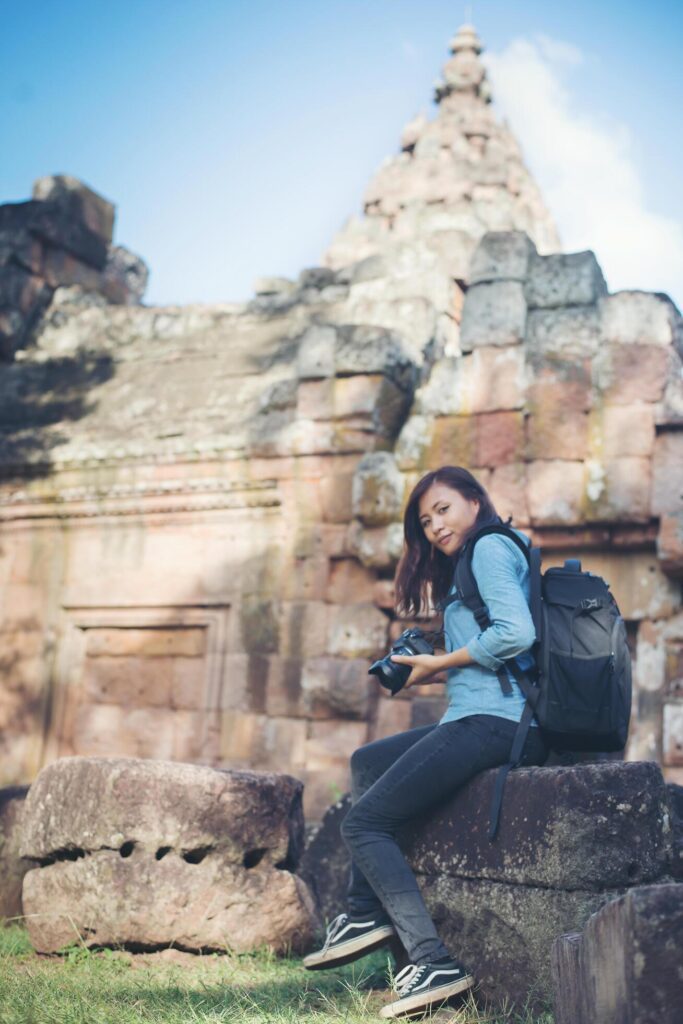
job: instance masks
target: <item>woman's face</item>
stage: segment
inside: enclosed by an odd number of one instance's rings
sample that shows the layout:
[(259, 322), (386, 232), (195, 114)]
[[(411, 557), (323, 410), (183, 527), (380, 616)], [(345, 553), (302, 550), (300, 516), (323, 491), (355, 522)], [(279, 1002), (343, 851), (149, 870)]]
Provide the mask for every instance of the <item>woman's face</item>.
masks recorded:
[(419, 501), (419, 518), (427, 540), (438, 549), (448, 555), (454, 554), (460, 547), (467, 532), (475, 522), (479, 511), (479, 502), (464, 498), (459, 491), (439, 482), (432, 484)]

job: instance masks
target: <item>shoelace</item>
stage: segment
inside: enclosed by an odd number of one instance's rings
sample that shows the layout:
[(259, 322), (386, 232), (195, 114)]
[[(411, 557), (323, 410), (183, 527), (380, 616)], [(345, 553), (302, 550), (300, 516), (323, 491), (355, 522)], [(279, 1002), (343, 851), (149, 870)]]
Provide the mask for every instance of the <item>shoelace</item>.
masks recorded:
[(325, 941), (322, 952), (326, 952), (331, 944), (344, 926), (348, 919), (348, 915), (343, 913), (342, 913), (333, 920), (328, 927)]
[(394, 986), (400, 997), (407, 995), (410, 991), (412, 987), (418, 983), (423, 976), (426, 970), (426, 965), (407, 965), (394, 977)]

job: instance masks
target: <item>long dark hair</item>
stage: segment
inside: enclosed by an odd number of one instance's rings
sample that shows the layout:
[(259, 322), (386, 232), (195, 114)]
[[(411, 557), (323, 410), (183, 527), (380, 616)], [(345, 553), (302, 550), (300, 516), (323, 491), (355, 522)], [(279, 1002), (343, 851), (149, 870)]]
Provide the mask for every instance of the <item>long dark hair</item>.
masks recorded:
[(499, 516), (486, 490), (469, 471), (461, 467), (445, 466), (425, 475), (415, 486), (408, 501), (404, 515), (404, 531), (405, 547), (398, 568), (395, 584), (398, 611), (404, 615), (417, 615), (431, 604), (435, 606), (447, 596), (452, 584), (454, 565), (452, 558), (431, 544), (428, 540), (420, 522), (419, 507), (420, 499), (433, 484), (440, 483), (458, 492), (467, 500), (479, 502), (479, 510), (475, 522), (463, 541), (483, 525), (499, 521)]

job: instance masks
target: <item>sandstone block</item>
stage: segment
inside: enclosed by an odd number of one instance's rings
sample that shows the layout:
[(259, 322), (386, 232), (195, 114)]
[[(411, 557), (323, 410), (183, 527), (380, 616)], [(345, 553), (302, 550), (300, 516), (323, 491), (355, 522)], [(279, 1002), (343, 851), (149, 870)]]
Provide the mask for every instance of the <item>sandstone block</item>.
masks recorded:
[(588, 519), (627, 522), (647, 521), (650, 516), (651, 473), (649, 460), (644, 458), (625, 457), (611, 460), (604, 465), (596, 460), (588, 460), (586, 464), (587, 476), (586, 492), (588, 497), (586, 513)]
[(407, 352), (402, 337), (395, 332), (380, 327), (362, 326), (347, 326), (340, 328), (334, 352), (336, 374), (343, 377), (359, 374), (383, 374), (403, 390), (412, 394), (417, 378), (417, 369), (414, 361)]
[[(224, 673), (220, 683), (220, 691), (217, 702), (220, 710), (238, 709), (245, 710), (251, 697), (250, 691), (254, 685), (259, 689), (263, 689), (265, 685), (265, 666), (263, 667), (264, 675), (262, 685), (255, 684), (251, 672), (260, 668), (257, 658), (262, 657), (257, 654), (235, 653), (225, 654), (224, 665)], [(252, 669), (252, 660), (254, 664)]]
[(345, 472), (323, 477), (320, 483), (320, 492), (323, 520), (328, 523), (349, 523), (353, 517), (352, 504), (352, 491), (353, 473)]
[(404, 425), (397, 440), (394, 452), (398, 467), (403, 470), (425, 468), (427, 456), (433, 431), (433, 419), (426, 415), (411, 415)]
[(112, 303), (129, 306), (138, 305), (142, 301), (147, 285), (149, 277), (149, 270), (144, 260), (123, 246), (110, 246), (102, 276), (101, 291)]
[(663, 346), (632, 344), (626, 348), (613, 343), (603, 345), (594, 365), (594, 374), (597, 387), (603, 391), (606, 401), (611, 404), (631, 405), (636, 402), (660, 402), (664, 394), (672, 362), (672, 352)]
[(263, 745), (253, 762), (254, 766), (261, 766), (269, 771), (280, 772), (284, 769), (298, 778), (306, 762), (306, 747), (309, 725), (308, 721), (286, 717), (266, 718), (263, 730)]
[(201, 656), (204, 652), (206, 639), (204, 627), (152, 628), (127, 628), (92, 628), (88, 630), (86, 647), (87, 653), (91, 658), (137, 656), (145, 658), (179, 656)]
[(32, 195), (35, 200), (54, 202), (63, 208), (69, 217), (82, 221), (90, 230), (108, 242), (112, 240), (115, 212), (114, 205), (99, 194), (71, 175), (55, 175), (39, 178), (34, 182)]
[(265, 714), (244, 712), (236, 708), (221, 712), (220, 723), (219, 747), (220, 763), (232, 767), (247, 767), (256, 762), (262, 755), (264, 743), (264, 731), (268, 720)]
[(589, 422), (587, 413), (567, 410), (553, 402), (543, 402), (534, 406), (534, 410), (528, 418), (526, 425), (526, 456), (531, 459), (556, 459), (573, 461), (585, 458), (588, 452)]
[(661, 516), (659, 533), (657, 540), (657, 551), (662, 569), (667, 573), (677, 577), (683, 576), (683, 512)]
[(497, 1005), (515, 1006), (542, 1012), (552, 995), (550, 949), (557, 934), (580, 928), (586, 920), (616, 893), (553, 890), (458, 878), (436, 874), (419, 879), (424, 898), (441, 938), (456, 957), (476, 966), (480, 997)]
[(505, 519), (512, 515), (515, 526), (520, 527), (527, 525), (530, 517), (527, 490), (527, 467), (525, 463), (519, 462), (513, 462), (506, 465), (499, 466), (494, 469), (488, 482), (479, 470), (475, 471), (475, 476), (488, 490), (498, 514)]
[[(372, 733), (372, 739), (379, 739), (404, 732), (411, 728), (411, 721), (412, 717), (411, 708), (412, 701), (408, 699), (397, 700), (386, 696), (381, 692)], [(379, 689), (380, 684), (376, 682), (375, 686)]]
[(335, 371), (335, 357), (336, 331), (334, 327), (327, 325), (313, 325), (307, 329), (301, 339), (297, 359), (297, 373), (302, 380), (323, 378), (333, 376)]
[(302, 717), (305, 713), (303, 706), (301, 678), (302, 674), (302, 662), (295, 658), (282, 658), (272, 655), (268, 657), (267, 676), (265, 683), (265, 699), (264, 704), (266, 713), (270, 718), (281, 717)]
[(372, 602), (363, 603), (339, 606), (335, 609), (330, 621), (328, 648), (330, 654), (346, 658), (372, 658), (383, 652), (387, 641), (388, 619)]
[[(69, 288), (76, 285), (89, 293), (99, 292), (102, 288), (103, 280), (102, 272), (84, 263), (65, 250), (51, 245), (45, 245), (44, 250), (42, 268), (42, 275), (52, 288)], [(66, 297), (63, 290), (56, 298)]]
[(352, 752), (360, 746), (367, 742), (367, 726), (366, 722), (346, 721), (315, 721), (310, 724), (307, 745), (306, 763), (308, 767), (315, 766), (318, 758), (323, 762), (327, 757), (341, 758), (347, 765)]
[(522, 284), (517, 281), (498, 281), (490, 283), (477, 284), (470, 288), (467, 294), (463, 310), (460, 337), (462, 351), (467, 352), (482, 346), (502, 346), (519, 344), (524, 338), (526, 318), (526, 306)]
[(401, 555), (403, 548), (403, 526), (399, 523), (393, 523), (385, 527), (373, 528), (363, 527), (359, 521), (350, 525), (347, 540), (349, 552), (358, 558), (365, 567), (377, 569), (391, 569), (395, 567)]
[(369, 661), (362, 659), (346, 659), (321, 658), (308, 660), (303, 666), (301, 678), (301, 689), (305, 708), (312, 718), (334, 718), (339, 717), (365, 720), (369, 710), (371, 697), (374, 692), (373, 678), (368, 675)]
[(375, 595), (376, 574), (363, 566), (356, 559), (339, 559), (331, 561), (329, 582), (326, 593), (326, 600), (332, 604), (351, 604), (367, 601), (371, 595)]
[(352, 506), (354, 515), (366, 526), (385, 526), (399, 518), (402, 506), (404, 491), (404, 479), (396, 464), (394, 456), (387, 452), (375, 452), (364, 455), (355, 470), (352, 488)]
[(546, 461), (538, 461), (528, 464), (528, 500), (531, 520), (534, 524), (553, 525), (580, 523), (584, 489), (584, 467), (582, 463), (562, 460)]
[[(291, 602), (282, 601), (280, 609), (279, 622), (279, 654), (284, 657), (302, 661), (307, 658), (321, 656), (326, 653), (326, 641), (330, 611), (330, 606), (321, 601)], [(278, 647), (274, 646), (272, 652), (278, 651)]]
[(657, 515), (675, 515), (683, 509), (683, 432), (675, 431), (666, 431), (657, 436), (654, 447), (654, 454), (652, 464), (652, 514)]
[(522, 408), (524, 404), (526, 381), (524, 353), (520, 346), (500, 349), (490, 346), (463, 357), (439, 360), (433, 368), (429, 380), (418, 392), (414, 411), (425, 416), (460, 415)]
[(535, 251), (535, 246), (524, 231), (495, 231), (486, 233), (481, 240), (472, 258), (469, 277), (470, 285), (501, 280), (524, 281), (527, 275), (530, 260)]
[(551, 354), (577, 359), (588, 357), (597, 352), (600, 342), (600, 326), (599, 315), (595, 306), (571, 306), (557, 309), (537, 309), (529, 310), (527, 321), (527, 341), (532, 362), (544, 358)]
[(524, 445), (524, 426), (522, 413), (505, 411), (494, 413), (484, 413), (472, 416), (443, 417), (435, 420), (432, 439), (427, 458), (427, 464), (434, 467), (447, 464), (471, 467), (496, 467), (515, 461), (523, 455)]
[(595, 441), (599, 443), (605, 458), (610, 459), (626, 456), (639, 456), (646, 457), (651, 456), (655, 441), (654, 407), (649, 403), (640, 402), (629, 405), (605, 405), (600, 413), (592, 418), (591, 433)]
[(683, 765), (683, 702), (666, 702), (663, 707), (663, 764), (674, 766)]
[(673, 1024), (679, 1020), (683, 993), (683, 980), (680, 969), (680, 951), (683, 940), (683, 887), (670, 884), (636, 888), (608, 903), (588, 919), (580, 938), (561, 936), (553, 948), (553, 971), (555, 986), (555, 1015), (557, 1024)]
[(19, 917), (22, 913), (21, 895), (23, 878), (30, 865), (20, 857), (21, 834), (25, 801), (29, 786), (13, 786), (0, 789), (0, 919)]
[(679, 316), (674, 305), (666, 295), (637, 291), (621, 291), (605, 297), (601, 300), (602, 333), (607, 342), (620, 344), (653, 345), (669, 346), (673, 343)]
[(30, 232), (44, 242), (64, 249), (80, 260), (99, 271), (103, 270), (106, 263), (108, 247), (108, 240), (89, 228), (82, 219), (74, 216), (67, 204), (59, 200), (33, 201), (17, 205), (24, 208), (27, 219), (27, 226)]
[[(87, 698), (99, 703), (114, 703), (126, 706), (139, 705), (166, 707), (170, 701), (175, 658), (169, 657), (113, 657), (103, 656), (87, 658), (85, 666), (84, 679)], [(203, 674), (203, 658), (178, 658), (183, 662), (197, 663), (201, 681)]]
[(334, 381), (332, 377), (323, 379), (303, 380), (299, 383), (297, 394), (297, 415), (303, 418), (313, 420), (328, 420), (333, 418), (334, 412), (333, 401)]
[(600, 267), (592, 250), (578, 253), (535, 256), (531, 261), (528, 279), (525, 285), (525, 294), (529, 308), (551, 308), (571, 306), (590, 306), (607, 293), (607, 287)]

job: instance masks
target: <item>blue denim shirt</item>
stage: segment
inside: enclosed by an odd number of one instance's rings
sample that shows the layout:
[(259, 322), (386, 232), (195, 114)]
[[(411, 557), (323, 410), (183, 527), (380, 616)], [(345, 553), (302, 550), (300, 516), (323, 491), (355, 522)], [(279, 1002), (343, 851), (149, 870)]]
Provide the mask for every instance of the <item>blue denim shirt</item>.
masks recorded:
[[(513, 692), (508, 695), (503, 694), (496, 672), (507, 658), (517, 657), (522, 668), (531, 668), (534, 659), (527, 652), (535, 640), (535, 631), (529, 608), (529, 572), (525, 556), (510, 539), (500, 535), (492, 534), (481, 537), (474, 549), (472, 568), (482, 599), (488, 610), (492, 625), (482, 632), (472, 613), (459, 599), (448, 605), (444, 614), (444, 629), (447, 652), (466, 647), (475, 664), (449, 670), (446, 688), (449, 702), (441, 723), (479, 714), (493, 715), (516, 721), (520, 720), (525, 700), (508, 669)], [(517, 531), (527, 543), (529, 539)]]

